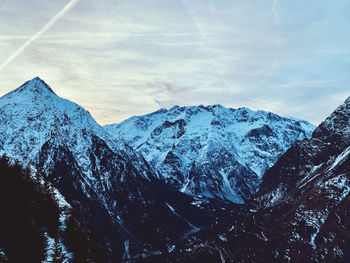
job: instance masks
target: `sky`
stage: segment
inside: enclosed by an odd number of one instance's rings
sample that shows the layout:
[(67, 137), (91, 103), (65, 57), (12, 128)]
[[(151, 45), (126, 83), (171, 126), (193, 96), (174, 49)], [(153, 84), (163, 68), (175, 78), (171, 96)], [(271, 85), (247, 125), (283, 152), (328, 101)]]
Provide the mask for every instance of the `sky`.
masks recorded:
[(47, 82), (58, 95), (73, 101), (86, 108), (100, 124), (118, 123), (134, 115), (139, 115), (174, 106), (221, 104), (231, 108), (248, 107), (254, 110), (266, 110), (282, 115), (304, 119), (314, 124), (319, 124), (350, 95), (350, 0), (147, 0), (57, 0), (53, 1), (31, 0), (0, 0), (0, 95), (7, 93), (28, 80), (38, 76)]

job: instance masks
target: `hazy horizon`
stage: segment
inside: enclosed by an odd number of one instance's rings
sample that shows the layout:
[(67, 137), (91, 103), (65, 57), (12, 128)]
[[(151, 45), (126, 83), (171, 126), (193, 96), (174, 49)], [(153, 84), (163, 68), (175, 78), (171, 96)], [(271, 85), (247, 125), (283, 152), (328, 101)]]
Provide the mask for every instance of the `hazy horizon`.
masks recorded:
[(219, 104), (232, 108), (248, 107), (254, 110), (270, 111), (282, 116), (290, 116), (306, 120), (314, 124), (320, 123), (350, 95), (348, 75), (346, 69), (350, 65), (349, 57), (350, 3), (344, 0), (336, 2), (277, 0), (263, 2), (258, 0), (240, 1), (218, 0), (195, 1), (179, 0), (122, 1), (62, 0), (53, 2), (0, 0), (0, 96), (16, 88), (26, 81), (38, 76), (50, 85), (57, 95), (75, 102), (87, 109), (100, 124), (118, 123), (134, 115), (141, 115), (172, 106), (205, 105)]

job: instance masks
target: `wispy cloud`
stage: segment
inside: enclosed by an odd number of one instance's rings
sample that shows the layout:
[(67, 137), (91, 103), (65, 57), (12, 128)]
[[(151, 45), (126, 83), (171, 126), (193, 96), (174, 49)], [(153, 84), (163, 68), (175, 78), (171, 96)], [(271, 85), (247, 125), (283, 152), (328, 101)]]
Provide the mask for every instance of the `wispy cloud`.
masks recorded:
[(350, 83), (346, 69), (350, 67), (349, 46), (350, 37), (347, 33), (350, 23), (346, 16), (338, 15), (340, 10), (349, 10), (349, 0), (339, 0), (336, 4), (326, 1), (262, 0), (238, 1), (222, 0), (218, 1), (184, 0), (180, 1), (166, 0), (121, 0), (81, 0), (75, 9), (57, 23), (55, 23), (79, 2), (69, 1), (16, 0), (3, 2), (0, 6), (0, 69), (0, 90), (2, 94), (11, 90), (21, 83), (35, 76), (39, 76), (46, 80), (59, 95), (75, 101), (88, 109), (100, 123), (119, 122), (132, 115), (138, 115), (177, 104), (182, 105), (209, 104), (219, 103), (229, 107), (247, 106), (256, 109), (267, 109), (283, 115), (289, 115), (310, 120), (317, 123), (329, 114), (330, 110), (345, 99)]

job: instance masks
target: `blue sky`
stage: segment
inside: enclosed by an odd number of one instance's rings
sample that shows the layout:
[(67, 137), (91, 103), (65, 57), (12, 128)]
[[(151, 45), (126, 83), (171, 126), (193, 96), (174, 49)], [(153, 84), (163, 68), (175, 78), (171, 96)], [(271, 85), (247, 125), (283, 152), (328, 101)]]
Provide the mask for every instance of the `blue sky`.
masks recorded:
[(221, 104), (227, 107), (246, 107), (271, 111), (284, 116), (294, 116), (318, 124), (350, 95), (348, 70), (350, 66), (350, 1), (302, 0), (134, 0), (61, 0), (53, 1), (31, 0), (0, 0), (0, 95), (4, 94), (31, 78), (39, 76), (47, 82), (57, 94), (76, 102), (90, 111), (100, 124), (119, 122), (133, 115), (145, 114), (163, 107), (168, 108), (175, 105)]

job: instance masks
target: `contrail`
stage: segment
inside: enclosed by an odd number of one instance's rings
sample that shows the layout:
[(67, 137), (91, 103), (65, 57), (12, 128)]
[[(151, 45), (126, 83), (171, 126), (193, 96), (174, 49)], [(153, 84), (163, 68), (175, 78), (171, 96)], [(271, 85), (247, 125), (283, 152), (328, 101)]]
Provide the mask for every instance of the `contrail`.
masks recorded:
[(275, 20), (275, 21), (279, 26), (280, 24), (280, 18), (277, 8), (278, 4), (278, 0), (274, 0), (272, 8), (272, 12), (274, 16)]
[[(276, 53), (276, 57), (273, 62), (271, 66), (269, 71), (267, 72), (266, 77), (272, 77), (278, 70), (280, 66), (280, 59), (278, 55), (278, 53)], [(281, 25), (281, 20), (280, 16), (278, 12), (278, 0), (273, 0), (273, 4), (271, 9), (274, 17), (275, 22), (279, 28)], [(275, 50), (278, 52), (280, 50), (281, 46), (281, 36), (279, 32), (279, 36), (276, 38), (275, 45)]]
[(37, 39), (48, 30), (63, 16), (79, 2), (81, 0), (72, 0), (57, 14), (44, 26), (34, 35), (22, 45), (19, 49), (3, 62), (0, 66), (0, 71), (1, 71), (18, 56), (29, 46)]
[[(199, 44), (202, 50), (205, 54), (215, 70), (220, 77), (223, 82), (226, 86), (229, 86), (227, 82), (225, 81), (223, 72), (220, 69), (216, 62), (212, 57), (204, 44), (200, 39)], [(187, 6), (187, 4), (185, 0), (182, 0), (182, 2), (186, 10), (189, 14), (190, 15), (199, 34), (200, 38), (205, 40), (206, 38), (206, 36), (202, 29), (196, 17), (193, 13), (191, 9)]]

